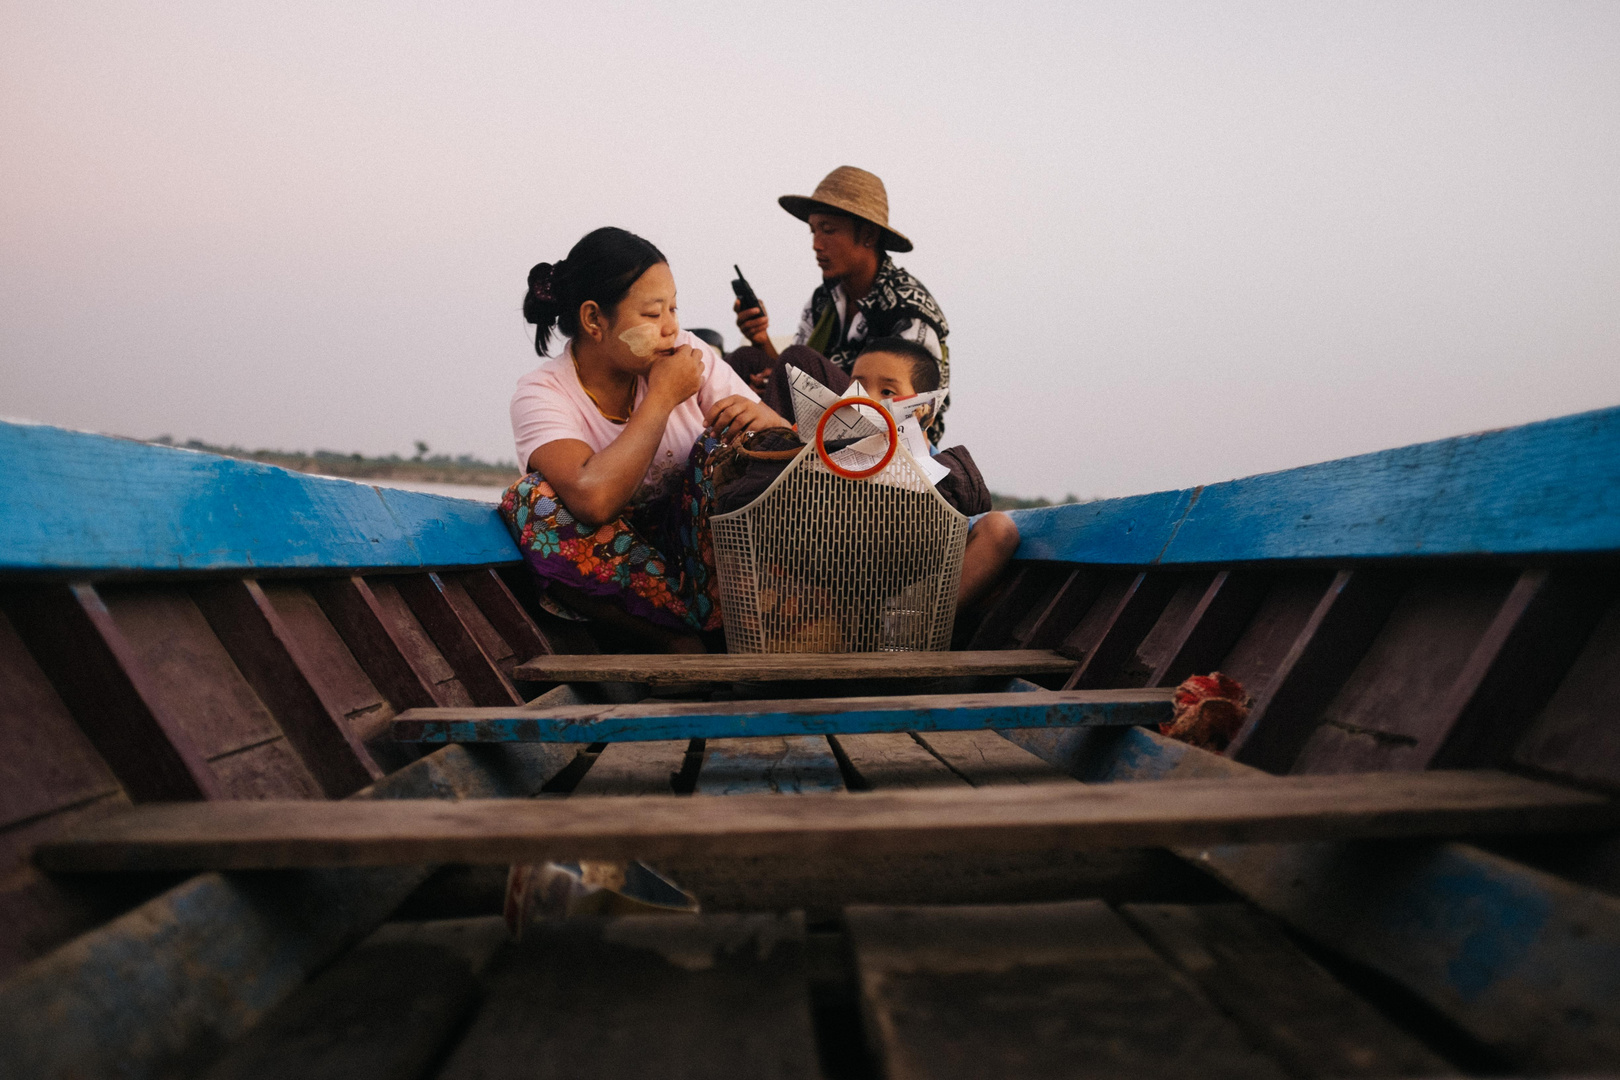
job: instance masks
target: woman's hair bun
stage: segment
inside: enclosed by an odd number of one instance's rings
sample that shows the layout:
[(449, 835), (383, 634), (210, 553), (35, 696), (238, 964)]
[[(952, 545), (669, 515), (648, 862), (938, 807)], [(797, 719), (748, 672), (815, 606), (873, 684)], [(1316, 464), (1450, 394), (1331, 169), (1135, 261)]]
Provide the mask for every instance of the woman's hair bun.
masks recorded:
[(556, 292), (557, 267), (550, 263), (541, 262), (529, 270), (528, 287), (523, 306), (523, 313), (526, 321), (537, 326), (555, 324), (559, 309)]
[(554, 303), (555, 299), (552, 289), (554, 270), (553, 264), (543, 262), (535, 265), (529, 273), (528, 284), (535, 297), (543, 302)]
[(579, 308), (590, 300), (610, 315), (632, 286), (651, 267), (667, 261), (653, 244), (623, 229), (604, 227), (587, 234), (570, 251), (567, 258), (555, 264), (539, 262), (529, 272), (523, 310), (526, 321), (536, 326), (536, 351), (541, 356), (547, 355), (553, 328), (570, 338), (579, 333)]

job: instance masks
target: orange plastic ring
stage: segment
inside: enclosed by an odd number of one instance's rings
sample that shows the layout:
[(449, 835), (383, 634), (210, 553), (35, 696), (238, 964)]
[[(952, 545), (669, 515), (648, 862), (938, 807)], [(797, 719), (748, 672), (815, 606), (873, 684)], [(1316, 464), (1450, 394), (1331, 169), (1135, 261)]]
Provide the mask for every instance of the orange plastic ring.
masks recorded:
[[(864, 479), (872, 476), (883, 470), (891, 461), (895, 455), (898, 444), (898, 430), (892, 415), (879, 401), (866, 397), (840, 398), (837, 403), (825, 411), (818, 422), (814, 439), (814, 446), (821, 461), (833, 474), (850, 479)], [(889, 434), (889, 443), (887, 451), (878, 463), (868, 470), (847, 470), (834, 462), (825, 447), (824, 433), (827, 422), (836, 411), (851, 405), (868, 405), (874, 407), (886, 422)]]

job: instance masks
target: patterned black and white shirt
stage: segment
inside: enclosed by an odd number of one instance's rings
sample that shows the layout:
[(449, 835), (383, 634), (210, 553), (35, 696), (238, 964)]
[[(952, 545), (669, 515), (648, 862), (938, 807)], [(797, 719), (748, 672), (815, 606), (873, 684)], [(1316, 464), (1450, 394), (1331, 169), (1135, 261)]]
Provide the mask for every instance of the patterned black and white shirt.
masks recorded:
[[(948, 391), (950, 383), (949, 351), (945, 341), (949, 332), (945, 316), (925, 286), (884, 253), (870, 291), (854, 307), (853, 315), (849, 313), (850, 303), (841, 285), (824, 283), (816, 289), (804, 309), (793, 343), (811, 347), (849, 373), (865, 342), (894, 335), (923, 345), (939, 360), (941, 388)], [(927, 433), (936, 446), (944, 432), (943, 414), (951, 402), (947, 393)]]

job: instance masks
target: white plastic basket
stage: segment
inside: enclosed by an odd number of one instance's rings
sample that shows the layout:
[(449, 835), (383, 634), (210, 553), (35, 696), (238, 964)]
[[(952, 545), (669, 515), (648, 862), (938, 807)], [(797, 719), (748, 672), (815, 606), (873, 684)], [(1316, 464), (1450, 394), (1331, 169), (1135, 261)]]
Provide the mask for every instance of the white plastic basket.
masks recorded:
[(799, 454), (761, 495), (745, 507), (710, 519), (727, 647), (733, 653), (939, 651), (949, 648), (969, 521), (941, 497), (901, 443), (891, 436), (892, 456), (876, 472), (858, 480), (835, 474), (812, 445)]

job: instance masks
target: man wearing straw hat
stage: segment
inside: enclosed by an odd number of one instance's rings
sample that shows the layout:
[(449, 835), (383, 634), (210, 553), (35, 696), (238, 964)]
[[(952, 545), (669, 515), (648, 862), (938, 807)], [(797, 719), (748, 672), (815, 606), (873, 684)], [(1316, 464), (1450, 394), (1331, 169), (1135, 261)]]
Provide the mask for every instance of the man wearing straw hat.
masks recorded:
[[(912, 242), (889, 225), (887, 191), (877, 175), (848, 165), (829, 172), (810, 196), (786, 195), (777, 200), (786, 211), (810, 225), (813, 252), (824, 279), (804, 309), (793, 345), (813, 350), (847, 375), (866, 340), (896, 336), (921, 344), (939, 360), (941, 387), (949, 388), (948, 324), (936, 301), (919, 280), (893, 262), (888, 253), (912, 251)], [(762, 305), (742, 311), (738, 302), (737, 325), (754, 347), (743, 347), (726, 359), (761, 391), (779, 364), (778, 354), (768, 335), (769, 320)], [(941, 416), (950, 403), (947, 395), (927, 433), (936, 446), (945, 427)], [(779, 359), (821, 375), (789, 355)]]

